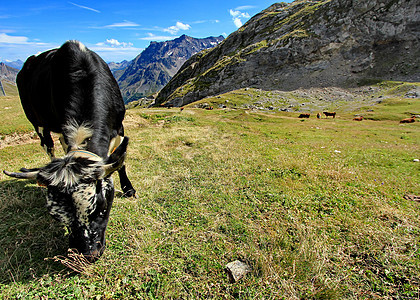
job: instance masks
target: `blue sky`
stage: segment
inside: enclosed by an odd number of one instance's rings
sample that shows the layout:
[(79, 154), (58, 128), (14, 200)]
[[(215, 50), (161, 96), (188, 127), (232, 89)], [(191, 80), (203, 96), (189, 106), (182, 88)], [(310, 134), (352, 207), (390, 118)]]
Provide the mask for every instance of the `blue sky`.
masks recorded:
[[(202, 38), (210, 36), (228, 35), (236, 30), (251, 17), (276, 2), (272, 0), (213, 0), (209, 1), (191, 0), (165, 1), (105, 0), (100, 1), (84, 0), (59, 1), (39, 0), (5, 0), (0, 6), (0, 61), (26, 60), (28, 56), (50, 49), (58, 47), (67, 40), (74, 39), (79, 40), (92, 50), (100, 54), (104, 60), (116, 62), (133, 59), (153, 41), (171, 40), (183, 34), (198, 38)], [(292, 2), (288, 0), (282, 2)]]

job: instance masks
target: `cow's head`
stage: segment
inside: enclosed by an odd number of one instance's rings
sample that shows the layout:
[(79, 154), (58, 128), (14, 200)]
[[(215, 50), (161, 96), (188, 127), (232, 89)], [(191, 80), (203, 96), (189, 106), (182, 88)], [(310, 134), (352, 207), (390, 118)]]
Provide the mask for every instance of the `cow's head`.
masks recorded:
[(69, 247), (81, 253), (91, 262), (96, 260), (103, 253), (105, 246), (105, 233), (114, 196), (114, 186), (110, 175), (121, 167), (125, 159), (128, 140), (127, 136), (119, 146), (108, 158), (103, 159), (88, 151), (76, 151), (70, 152), (62, 158), (56, 159), (44, 167), (29, 171), (22, 168), (23, 173), (15, 173), (4, 171), (5, 174), (16, 178), (36, 179), (39, 184), (47, 187), (47, 208), (53, 217), (67, 226), (69, 230)]

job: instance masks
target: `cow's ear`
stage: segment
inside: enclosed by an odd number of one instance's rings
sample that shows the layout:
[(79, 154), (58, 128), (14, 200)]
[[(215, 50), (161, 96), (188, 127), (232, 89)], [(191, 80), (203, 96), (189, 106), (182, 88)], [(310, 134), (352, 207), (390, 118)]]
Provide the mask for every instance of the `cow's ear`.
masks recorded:
[(106, 177), (110, 175), (117, 170), (121, 168), (124, 163), (127, 148), (129, 139), (128, 137), (124, 137), (122, 142), (121, 143), (105, 161), (103, 167), (104, 172), (104, 176), (102, 177)]

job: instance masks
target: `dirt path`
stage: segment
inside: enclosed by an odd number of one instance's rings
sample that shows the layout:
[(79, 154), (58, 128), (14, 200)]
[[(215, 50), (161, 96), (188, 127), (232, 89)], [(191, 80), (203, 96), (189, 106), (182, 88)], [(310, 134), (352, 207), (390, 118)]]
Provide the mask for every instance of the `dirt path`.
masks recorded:
[(39, 139), (35, 132), (30, 132), (28, 133), (15, 133), (8, 135), (0, 136), (0, 149), (2, 149), (6, 147), (32, 143), (39, 142)]

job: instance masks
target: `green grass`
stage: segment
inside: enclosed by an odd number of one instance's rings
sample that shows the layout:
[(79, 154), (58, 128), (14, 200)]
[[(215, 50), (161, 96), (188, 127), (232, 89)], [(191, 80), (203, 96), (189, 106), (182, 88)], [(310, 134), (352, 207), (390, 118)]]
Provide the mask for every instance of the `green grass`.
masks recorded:
[(34, 129), (33, 128), (29, 121), (26, 118), (24, 114), (23, 109), (19, 100), (16, 86), (3, 82), (6, 93), (6, 96), (0, 96), (0, 136), (17, 132), (18, 133), (28, 132)]
[[(385, 101), (373, 107), (374, 119), (354, 123), (351, 112), (340, 112), (336, 119), (297, 119), (295, 113), (266, 113), (241, 110), (163, 109), (132, 109), (127, 112), (126, 134), (131, 137), (126, 167), (138, 193), (138, 199), (116, 197), (107, 231), (107, 248), (102, 258), (82, 274), (75, 274), (50, 258), (67, 253), (65, 230), (49, 216), (44, 206), (45, 190), (33, 184), (0, 176), (0, 293), (4, 299), (172, 299), (334, 299), (399, 298), (415, 299), (419, 297), (420, 250), (420, 204), (403, 198), (405, 193), (420, 195), (420, 164), (412, 160), (419, 157), (420, 123), (399, 125), (398, 119), (413, 107), (418, 108), (419, 99), (408, 100), (393, 94), (398, 104), (392, 105)], [(48, 161), (38, 144), (28, 144), (0, 149), (0, 168), (11, 170), (44, 164)], [(236, 283), (230, 283), (223, 269), (227, 263), (240, 258), (252, 267), (252, 272)]]

